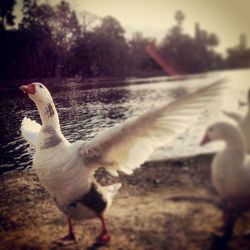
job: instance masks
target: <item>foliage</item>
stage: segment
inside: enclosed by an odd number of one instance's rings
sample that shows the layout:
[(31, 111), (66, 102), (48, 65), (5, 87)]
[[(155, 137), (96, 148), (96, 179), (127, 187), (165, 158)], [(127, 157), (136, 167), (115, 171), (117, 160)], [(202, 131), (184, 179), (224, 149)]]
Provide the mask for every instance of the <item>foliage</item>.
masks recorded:
[[(163, 73), (157, 63), (147, 54), (146, 47), (150, 44), (156, 44), (156, 39), (144, 37), (141, 33), (135, 33), (129, 41), (125, 37), (125, 31), (119, 21), (110, 16), (100, 18), (94, 14), (83, 11), (78, 18), (76, 12), (72, 10), (70, 4), (63, 0), (55, 6), (45, 3), (40, 4), (38, 0), (23, 0), (23, 17), (18, 28), (10, 28), (14, 23), (13, 7), (16, 0), (0, 0), (0, 39), (1, 43), (0, 50), (0, 80), (52, 77), (94, 77), (98, 76), (109, 77), (138, 76)], [(157, 48), (159, 54), (179, 72), (190, 73), (204, 72), (210, 70), (223, 68), (250, 67), (250, 54), (249, 49), (236, 47), (228, 50), (228, 56), (225, 60), (214, 50), (219, 43), (217, 35), (201, 29), (196, 24), (196, 32), (194, 37), (185, 33), (182, 27), (186, 17), (182, 11), (177, 11), (174, 16), (176, 23), (168, 32)]]
[(152, 58), (150, 57), (145, 48), (149, 45), (151, 44), (155, 44), (156, 43), (155, 39), (151, 38), (144, 38), (142, 34), (142, 33), (137, 32), (133, 34), (133, 36), (129, 42), (129, 57), (131, 68), (132, 73), (134, 74), (147, 71), (153, 72), (151, 71), (158, 71), (160, 70), (159, 66), (155, 63), (154, 62)]
[(167, 34), (163, 40), (159, 49), (162, 55), (176, 68), (181, 72), (190, 73), (204, 72), (205, 71), (214, 69), (219, 67), (219, 63), (221, 59), (220, 55), (213, 50), (213, 47), (217, 46), (219, 42), (217, 37), (214, 33), (210, 34), (207, 31), (199, 29), (198, 25), (196, 29), (196, 34), (194, 38), (187, 34), (183, 33), (181, 24), (184, 20), (184, 15), (180, 10), (175, 15), (177, 23)]
[(126, 71), (126, 62), (128, 47), (125, 40), (124, 35), (124, 30), (118, 21), (112, 17), (105, 17), (102, 21), (101, 25), (96, 27), (93, 31), (85, 33), (77, 42), (71, 51), (72, 62), (75, 60), (74, 66), (75, 70), (74, 73), (83, 76), (97, 76), (95, 75), (104, 76), (116, 76), (123, 75)]
[(225, 63), (228, 68), (250, 68), (250, 49), (243, 48), (239, 47), (234, 47), (236, 48), (231, 48), (227, 50), (228, 56)]
[(14, 21), (15, 17), (13, 14), (13, 9), (15, 4), (15, 0), (1, 0), (0, 3), (0, 30), (2, 30), (7, 26), (12, 26), (14, 25)]

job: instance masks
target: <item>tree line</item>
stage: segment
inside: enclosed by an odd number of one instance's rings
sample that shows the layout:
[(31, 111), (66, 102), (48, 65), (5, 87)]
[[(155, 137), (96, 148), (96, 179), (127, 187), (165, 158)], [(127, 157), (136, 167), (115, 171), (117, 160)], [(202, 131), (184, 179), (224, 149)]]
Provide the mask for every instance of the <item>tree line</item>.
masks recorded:
[[(100, 18), (92, 13), (82, 12), (79, 18), (71, 7), (69, 3), (63, 0), (54, 7), (47, 3), (39, 4), (37, 0), (23, 0), (22, 19), (16, 28), (15, 23), (15, 18), (13, 11), (15, 4), (15, 0), (0, 0), (0, 80), (11, 80), (47, 78), (55, 77), (59, 78), (78, 77), (82, 78), (95, 77), (112, 77), (147, 76), (163, 74), (161, 68), (150, 56), (147, 52), (146, 47), (151, 44), (156, 44), (156, 39), (147, 37), (138, 32), (133, 35), (131, 39), (125, 39), (125, 30), (117, 19), (111, 16)], [(196, 25), (196, 31), (193, 37), (183, 31), (182, 27), (185, 17), (183, 11), (176, 11), (175, 16), (176, 24), (167, 32), (165, 37), (158, 43), (156, 48), (159, 54), (181, 72), (188, 73), (198, 73), (217, 69), (250, 67), (250, 49), (246, 48), (243, 43), (239, 46), (228, 49), (226, 59), (214, 50), (219, 43), (219, 37), (214, 33), (210, 33)]]

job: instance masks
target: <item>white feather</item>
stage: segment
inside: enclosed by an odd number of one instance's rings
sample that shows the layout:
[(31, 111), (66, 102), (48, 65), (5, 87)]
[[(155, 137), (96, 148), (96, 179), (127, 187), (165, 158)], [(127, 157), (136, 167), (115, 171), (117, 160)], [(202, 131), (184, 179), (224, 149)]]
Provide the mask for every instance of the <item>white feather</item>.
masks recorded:
[(36, 146), (38, 142), (39, 132), (40, 134), (41, 125), (36, 122), (35, 121), (30, 119), (26, 117), (24, 117), (22, 121), (21, 128), (21, 133), (24, 139), (30, 144), (35, 147), (37, 147)]
[(116, 126), (95, 137), (92, 141), (83, 144), (79, 151), (86, 165), (96, 168), (103, 167), (113, 175), (117, 175), (118, 170), (128, 174), (132, 174), (134, 169), (138, 168), (143, 163), (147, 160), (150, 155), (156, 148), (165, 144), (172, 137), (182, 130), (186, 128), (187, 124), (191, 119), (196, 118), (208, 103), (211, 102), (218, 93), (222, 86), (223, 81), (218, 81), (194, 93), (172, 103), (148, 112), (137, 118), (127, 120), (124, 124)]

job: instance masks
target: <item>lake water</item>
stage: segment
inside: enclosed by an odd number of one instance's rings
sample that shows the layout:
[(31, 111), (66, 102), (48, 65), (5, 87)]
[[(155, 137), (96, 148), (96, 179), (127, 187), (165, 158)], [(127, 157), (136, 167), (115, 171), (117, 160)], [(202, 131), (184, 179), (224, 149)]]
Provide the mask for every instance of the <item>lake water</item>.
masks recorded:
[[(207, 125), (216, 120), (229, 120), (222, 114), (221, 110), (232, 110), (243, 114), (247, 110), (245, 105), (247, 89), (250, 88), (250, 70), (238, 70), (236, 71), (230, 71), (209, 73), (193, 79), (175, 81), (171, 81), (166, 77), (159, 77), (140, 79), (130, 79), (126, 81), (119, 87), (119, 81), (107, 83), (101, 88), (86, 88), (86, 84), (80, 83), (72, 82), (47, 85), (51, 92), (59, 114), (62, 132), (70, 142), (80, 139), (85, 140), (89, 140), (105, 129), (119, 123), (121, 123), (128, 118), (137, 116), (150, 109), (173, 101), (222, 77), (227, 77), (228, 80), (227, 89), (220, 97), (218, 102), (206, 106), (201, 114), (197, 114), (198, 117), (196, 122), (187, 126), (186, 130), (165, 146), (157, 150), (150, 158), (150, 160), (157, 160), (189, 156), (214, 151), (220, 146), (210, 146), (203, 148), (199, 147), (199, 142)], [(0, 97), (0, 120), (1, 124), (0, 137), (0, 153), (1, 157), (0, 162), (0, 173), (3, 173), (14, 170), (19, 170), (31, 167), (33, 151), (23, 139), (20, 133), (20, 125), (24, 115), (39, 122), (41, 122), (34, 103), (16, 87), (1, 86)]]

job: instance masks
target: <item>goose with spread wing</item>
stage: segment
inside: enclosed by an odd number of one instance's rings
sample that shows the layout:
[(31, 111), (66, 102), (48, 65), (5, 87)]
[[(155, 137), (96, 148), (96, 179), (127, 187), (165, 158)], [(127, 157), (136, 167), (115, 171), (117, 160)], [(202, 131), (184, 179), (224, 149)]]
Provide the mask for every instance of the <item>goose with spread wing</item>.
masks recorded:
[(35, 152), (33, 158), (33, 166), (42, 184), (54, 200), (57, 206), (68, 218), (68, 234), (64, 237), (57, 240), (56, 242), (64, 245), (76, 242), (75, 236), (72, 223), (72, 219), (76, 220), (88, 218), (97, 217), (101, 220), (102, 226), (102, 230), (100, 235), (97, 239), (97, 243), (104, 244), (110, 242), (110, 236), (107, 229), (103, 215), (106, 209), (110, 206), (114, 196), (122, 185), (119, 183), (109, 186), (101, 186), (94, 180), (94, 174), (97, 169), (102, 167), (108, 171), (112, 176), (118, 176), (119, 171), (128, 174), (132, 174), (134, 170), (147, 160), (151, 153), (158, 147), (165, 144), (170, 137), (186, 127), (188, 121), (192, 118), (197, 117), (199, 112), (218, 94), (222, 87), (222, 81), (219, 80), (203, 88), (192, 94), (186, 96), (182, 99), (152, 110), (136, 118), (129, 119), (122, 124), (113, 127), (104, 132), (88, 142), (78, 141), (71, 143), (63, 136), (60, 127), (58, 114), (52, 98), (47, 88), (42, 83), (33, 83), (19, 87), (35, 104), (39, 112), (42, 123), (41, 125), (25, 117), (21, 127), (22, 136), (35, 147)]

